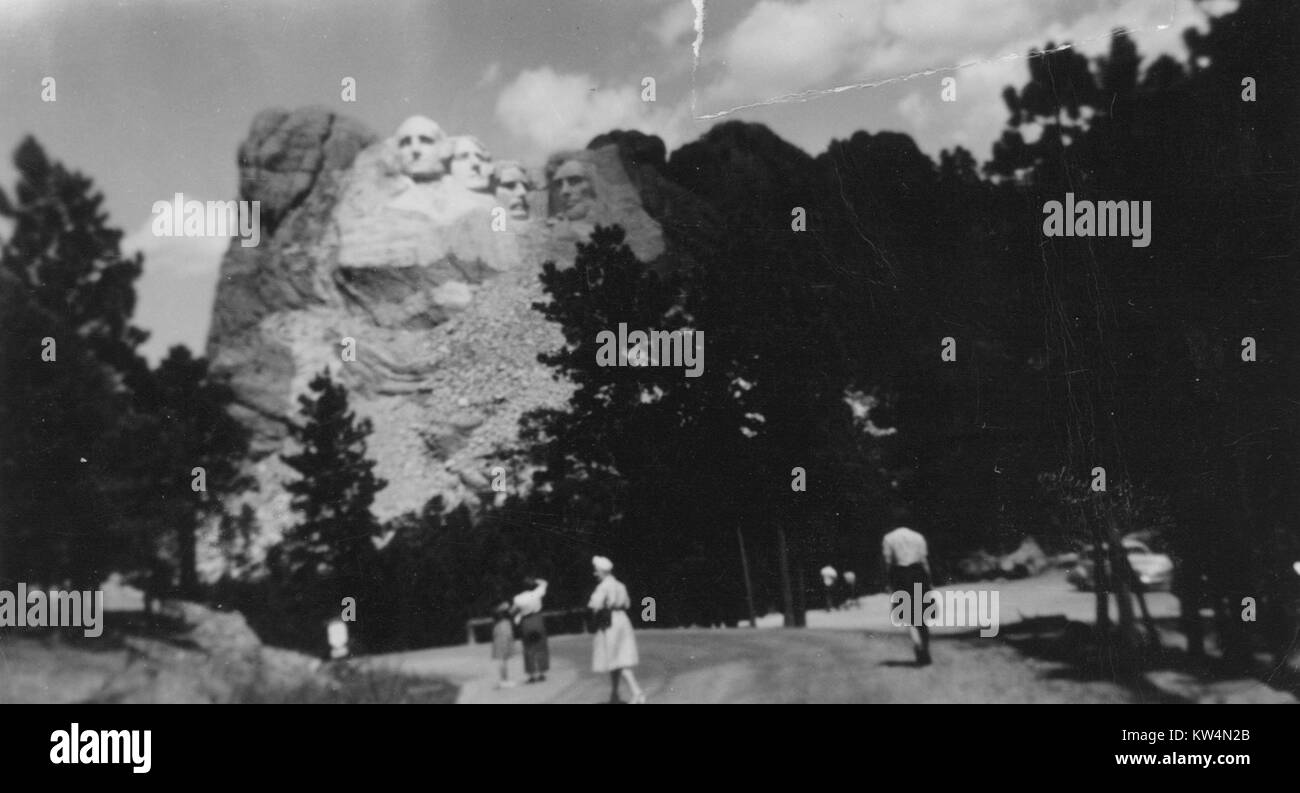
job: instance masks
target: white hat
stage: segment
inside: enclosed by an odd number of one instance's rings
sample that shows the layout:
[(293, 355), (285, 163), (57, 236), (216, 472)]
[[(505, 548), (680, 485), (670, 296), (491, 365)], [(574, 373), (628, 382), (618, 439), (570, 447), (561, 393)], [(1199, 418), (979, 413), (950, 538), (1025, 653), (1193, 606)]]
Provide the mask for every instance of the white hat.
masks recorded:
[(592, 561), (593, 567), (598, 571), (607, 573), (612, 571), (613, 568), (613, 564), (611, 560), (602, 556), (593, 556)]

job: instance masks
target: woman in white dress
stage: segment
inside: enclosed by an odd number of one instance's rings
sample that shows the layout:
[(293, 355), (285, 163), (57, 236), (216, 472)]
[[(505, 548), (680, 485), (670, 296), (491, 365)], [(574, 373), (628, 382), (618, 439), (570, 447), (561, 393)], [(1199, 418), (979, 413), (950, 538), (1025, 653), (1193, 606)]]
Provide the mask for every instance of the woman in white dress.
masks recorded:
[(609, 672), (611, 683), (611, 703), (619, 703), (619, 680), (626, 680), (633, 695), (632, 704), (643, 704), (647, 698), (638, 683), (632, 669), (639, 661), (633, 628), (626, 612), (631, 605), (626, 587), (612, 575), (613, 564), (608, 558), (597, 556), (593, 559), (594, 575), (599, 581), (589, 601), (588, 607), (595, 612), (597, 629), (593, 642), (593, 672)]

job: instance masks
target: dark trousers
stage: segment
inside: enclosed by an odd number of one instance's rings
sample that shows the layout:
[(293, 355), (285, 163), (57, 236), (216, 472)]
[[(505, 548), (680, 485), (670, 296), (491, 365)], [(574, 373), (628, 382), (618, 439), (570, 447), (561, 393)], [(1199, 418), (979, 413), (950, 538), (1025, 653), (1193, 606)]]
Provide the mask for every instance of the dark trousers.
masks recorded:
[[(893, 592), (905, 591), (909, 598), (915, 599), (917, 590), (915, 586), (920, 585), (921, 602), (913, 605), (917, 612), (923, 614), (927, 594), (932, 590), (930, 576), (922, 564), (915, 564), (904, 566), (891, 566), (889, 578)], [(918, 659), (929, 663), (929, 633), (923, 619), (912, 621), (913, 614), (908, 612), (906, 622), (916, 633), (914, 637)], [(901, 599), (891, 598), (891, 608), (897, 608)]]
[(546, 673), (549, 669), (549, 651), (545, 620), (541, 612), (522, 617), (520, 624), (522, 638), (525, 672), (530, 675)]

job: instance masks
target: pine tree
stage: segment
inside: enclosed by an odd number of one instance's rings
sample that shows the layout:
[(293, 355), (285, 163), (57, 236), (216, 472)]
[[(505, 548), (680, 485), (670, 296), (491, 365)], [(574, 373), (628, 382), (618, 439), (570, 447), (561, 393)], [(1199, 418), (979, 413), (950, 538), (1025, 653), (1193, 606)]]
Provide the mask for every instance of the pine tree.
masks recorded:
[(133, 543), (120, 536), (116, 506), (108, 495), (116, 474), (109, 462), (129, 408), (129, 384), (145, 366), (134, 351), (147, 335), (129, 324), (135, 300), (133, 283), (142, 270), (141, 257), (124, 258), (119, 251), (121, 231), (110, 228), (91, 180), (50, 160), (36, 140), (27, 137), (12, 158), (19, 176), (12, 200), (0, 190), (0, 215), (12, 221), (12, 230), (0, 249), (0, 334), (0, 474), (0, 579), (93, 586), (109, 571), (127, 564), (134, 553)]
[(254, 481), (242, 471), (242, 462), (248, 450), (250, 431), (227, 411), (235, 396), (229, 385), (209, 375), (207, 359), (193, 357), (187, 347), (177, 345), (159, 365), (137, 384), (130, 459), (121, 460), (119, 471), (136, 473), (138, 485), (124, 494), (135, 511), (140, 531), (148, 541), (146, 551), (157, 556), (159, 540), (174, 537), (180, 596), (194, 599), (198, 595), (197, 554), (197, 532), (205, 520), (223, 517), (225, 496), (250, 487)]
[(542, 410), (525, 417), (523, 437), (539, 473), (534, 476), (563, 517), (564, 530), (589, 542), (595, 537), (600, 551), (615, 557), (629, 579), (659, 592), (672, 588), (682, 596), (682, 615), (694, 608), (705, 610), (733, 599), (703, 589), (705, 577), (691, 573), (696, 558), (717, 558), (721, 537), (731, 541), (730, 526), (707, 518), (696, 509), (702, 503), (717, 503), (713, 456), (739, 434), (740, 415), (734, 406), (707, 417), (712, 422), (734, 421), (726, 434), (703, 427), (709, 391), (723, 369), (709, 357), (701, 378), (686, 377), (681, 367), (617, 365), (600, 357), (602, 333), (617, 334), (620, 324), (630, 331), (699, 329), (693, 318), (680, 309), (682, 281), (675, 273), (663, 277), (635, 257), (620, 226), (598, 227), (588, 243), (579, 243), (574, 267), (559, 269), (547, 262), (541, 277), (551, 300), (533, 306), (562, 327), (567, 343), (561, 350), (539, 354), (539, 359), (576, 385), (566, 410)]
[(15, 190), (16, 206), (0, 191), (0, 215), (14, 220), (14, 227), (3, 249), (3, 268), (17, 277), (39, 307), (51, 312), (79, 337), (90, 342), (101, 361), (127, 372), (135, 366), (134, 350), (148, 335), (129, 324), (135, 304), (134, 283), (142, 271), (142, 256), (122, 257), (120, 250), (121, 231), (107, 226), (107, 217), (102, 211), (103, 195), (94, 190), (93, 180), (48, 159), (41, 145), (29, 136), (16, 149), (13, 160), (20, 177)]
[(302, 477), (286, 486), (292, 497), (291, 508), (302, 516), (302, 521), (287, 531), (272, 560), (286, 584), (297, 589), (311, 615), (323, 618), (337, 607), (342, 597), (354, 597), (361, 601), (366, 567), (375, 549), (370, 540), (380, 528), (370, 509), (376, 494), (388, 484), (373, 474), (375, 462), (366, 458), (366, 439), (374, 429), (369, 419), (358, 420), (349, 408), (346, 387), (332, 379), (327, 369), (311, 380), (310, 389), (315, 396), (301, 395), (299, 401), (305, 424), (291, 427), (291, 434), (301, 451), (280, 457)]

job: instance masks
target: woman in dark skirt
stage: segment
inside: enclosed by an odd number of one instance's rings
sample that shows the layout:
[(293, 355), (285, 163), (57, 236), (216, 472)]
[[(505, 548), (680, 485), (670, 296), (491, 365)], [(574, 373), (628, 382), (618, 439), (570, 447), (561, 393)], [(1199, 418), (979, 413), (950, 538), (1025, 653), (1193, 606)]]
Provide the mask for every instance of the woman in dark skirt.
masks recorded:
[(545, 619), (542, 612), (543, 601), (547, 588), (547, 581), (540, 579), (529, 578), (525, 581), (526, 591), (520, 593), (514, 598), (513, 605), (522, 638), (525, 669), (528, 676), (527, 683), (544, 682), (546, 673), (549, 669), (549, 650)]

